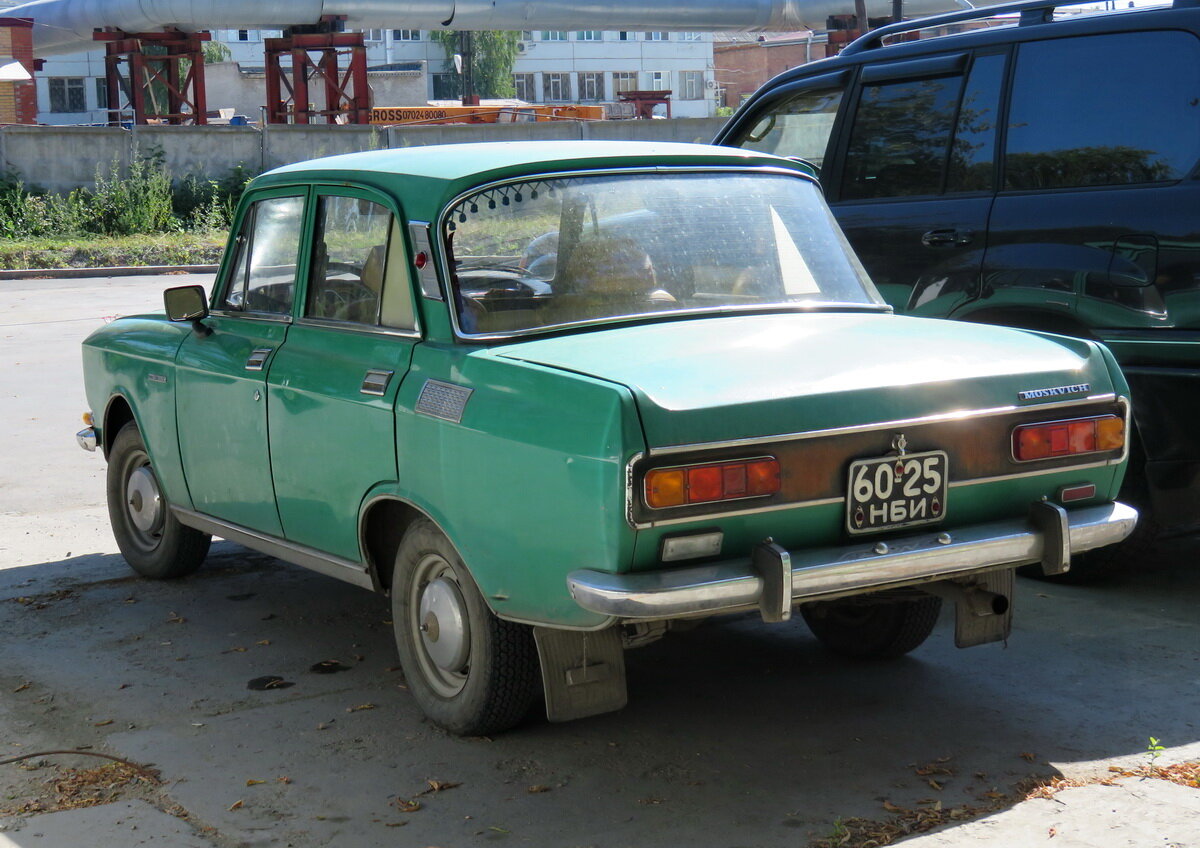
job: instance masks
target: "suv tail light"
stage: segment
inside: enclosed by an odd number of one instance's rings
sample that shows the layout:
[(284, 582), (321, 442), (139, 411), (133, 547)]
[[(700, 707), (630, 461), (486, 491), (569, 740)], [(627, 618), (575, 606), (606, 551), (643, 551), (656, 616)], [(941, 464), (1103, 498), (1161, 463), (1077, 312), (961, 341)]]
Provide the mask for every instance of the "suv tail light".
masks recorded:
[(748, 460), (653, 469), (646, 474), (644, 485), (645, 502), (651, 508), (658, 509), (695, 504), (768, 496), (780, 492), (780, 463), (773, 457), (761, 457)]
[(1015, 428), (1012, 435), (1012, 448), (1014, 459), (1022, 462), (1121, 449), (1125, 446), (1125, 424), (1121, 417), (1114, 415), (1101, 416), (1040, 424), (1023, 425)]

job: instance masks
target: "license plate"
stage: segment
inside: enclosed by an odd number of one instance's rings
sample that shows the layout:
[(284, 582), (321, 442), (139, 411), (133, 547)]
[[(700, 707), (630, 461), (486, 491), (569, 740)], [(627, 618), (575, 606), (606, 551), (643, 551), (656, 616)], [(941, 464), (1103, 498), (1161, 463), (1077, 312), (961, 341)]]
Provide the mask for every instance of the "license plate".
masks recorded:
[(946, 452), (937, 451), (854, 461), (850, 466), (847, 493), (847, 528), (851, 534), (869, 533), (934, 523), (942, 520), (946, 510), (948, 463)]

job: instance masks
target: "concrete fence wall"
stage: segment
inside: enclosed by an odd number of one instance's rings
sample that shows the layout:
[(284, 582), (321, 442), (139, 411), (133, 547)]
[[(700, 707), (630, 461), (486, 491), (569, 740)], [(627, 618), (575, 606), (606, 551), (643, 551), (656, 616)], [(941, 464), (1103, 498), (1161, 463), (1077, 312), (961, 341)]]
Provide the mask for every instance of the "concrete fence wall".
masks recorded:
[(139, 127), (132, 129), (81, 127), (6, 127), (0, 130), (0, 157), (6, 171), (28, 184), (59, 192), (93, 184), (97, 168), (107, 172), (114, 162), (122, 169), (137, 156), (161, 155), (171, 175), (180, 178), (193, 175), (206, 179), (221, 179), (239, 165), (252, 174), (290, 163), (323, 156), (376, 149), (488, 141), (593, 139), (709, 142), (723, 123), (722, 119), (660, 120), (469, 125), (440, 125), (389, 127), (272, 125), (263, 130), (252, 127)]

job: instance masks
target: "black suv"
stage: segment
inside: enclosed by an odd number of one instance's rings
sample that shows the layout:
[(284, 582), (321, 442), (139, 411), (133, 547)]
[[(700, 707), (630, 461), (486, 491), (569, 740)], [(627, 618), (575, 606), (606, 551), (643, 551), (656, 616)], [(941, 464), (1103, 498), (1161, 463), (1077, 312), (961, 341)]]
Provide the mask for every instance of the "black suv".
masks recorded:
[[(882, 27), (851, 44), (838, 56), (783, 73), (758, 90), (720, 133), (716, 142), (806, 159), (818, 166), (832, 210), (881, 292), (899, 312), (1015, 326), (1101, 340), (1111, 347), (1131, 382), (1138, 442), (1123, 496), (1143, 508), (1142, 532), (1185, 531), (1200, 525), (1200, 14), (1198, 0), (1177, 0), (1172, 7), (1085, 15), (1056, 14), (1056, 8), (1079, 4), (1026, 2), (955, 13)], [(933, 28), (968, 30), (920, 40), (904, 40)], [(1006, 15), (1010, 25), (967, 29)]]

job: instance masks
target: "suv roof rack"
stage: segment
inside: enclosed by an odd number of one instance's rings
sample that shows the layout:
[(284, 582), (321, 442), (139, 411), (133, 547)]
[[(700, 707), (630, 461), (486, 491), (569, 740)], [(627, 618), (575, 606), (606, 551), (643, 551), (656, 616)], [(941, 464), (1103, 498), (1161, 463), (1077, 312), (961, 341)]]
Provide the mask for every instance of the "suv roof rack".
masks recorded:
[[(1023, 2), (1004, 3), (996, 5), (974, 8), (889, 24), (865, 34), (849, 44), (841, 51), (840, 55), (851, 55), (882, 46), (883, 39), (896, 34), (968, 21), (984, 19), (1001, 15), (1019, 13), (1019, 25), (1024, 26), (1051, 22), (1053, 13), (1057, 8), (1081, 5), (1093, 5), (1096, 0), (1023, 0)], [(1194, 8), (1200, 5), (1200, 0), (1175, 0), (1170, 8)]]

